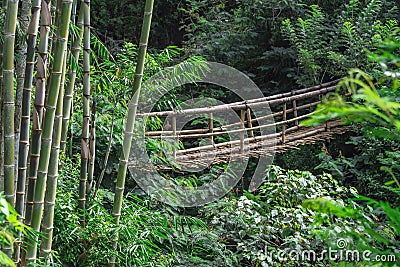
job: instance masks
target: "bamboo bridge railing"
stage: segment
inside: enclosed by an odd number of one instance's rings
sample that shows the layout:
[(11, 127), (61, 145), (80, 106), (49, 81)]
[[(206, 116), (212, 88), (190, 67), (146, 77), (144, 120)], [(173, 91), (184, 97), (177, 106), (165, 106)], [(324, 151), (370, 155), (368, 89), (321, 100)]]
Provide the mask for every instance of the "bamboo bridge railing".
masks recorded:
[[(234, 157), (257, 157), (267, 153), (283, 152), (291, 148), (295, 148), (300, 145), (308, 144), (323, 140), (331, 139), (336, 134), (341, 134), (348, 130), (338, 121), (328, 121), (323, 125), (315, 127), (302, 127), (299, 122), (313, 114), (315, 108), (329, 92), (335, 91), (339, 79), (331, 82), (307, 88), (261, 98), (215, 106), (169, 111), (153, 112), (138, 115), (146, 118), (155, 117), (168, 119), (171, 123), (161, 131), (146, 131), (145, 138), (153, 138), (179, 140), (191, 147), (195, 140), (202, 140), (209, 139), (208, 144), (171, 151), (173, 158), (181, 165), (202, 165), (206, 159), (211, 159), (212, 163), (226, 162)], [(202, 114), (208, 119), (208, 126), (194, 129), (177, 129), (177, 121), (187, 116), (198, 116)], [(237, 114), (239, 121), (228, 124), (215, 125), (215, 115), (234, 110)], [(261, 108), (269, 106), (269, 113), (262, 116), (255, 116), (254, 110)], [(216, 141), (217, 137), (227, 137), (236, 136), (235, 140), (223, 141)]]

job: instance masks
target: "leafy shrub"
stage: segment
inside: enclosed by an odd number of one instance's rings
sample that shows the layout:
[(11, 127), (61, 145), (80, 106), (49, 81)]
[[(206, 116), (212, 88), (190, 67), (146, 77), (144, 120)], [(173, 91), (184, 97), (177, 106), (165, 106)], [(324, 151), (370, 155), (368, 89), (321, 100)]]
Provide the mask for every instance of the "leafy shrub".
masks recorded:
[[(294, 171), (286, 171), (276, 166), (271, 166), (266, 172), (266, 180), (255, 194), (246, 193), (239, 198), (225, 199), (205, 207), (202, 211), (213, 232), (215, 232), (228, 249), (234, 252), (235, 266), (277, 266), (298, 266), (296, 260), (290, 259), (283, 261), (277, 258), (278, 251), (289, 251), (294, 250), (298, 251), (311, 250), (320, 251), (326, 248), (325, 240), (314, 236), (314, 230), (323, 231), (334, 225), (330, 238), (334, 239), (338, 237), (344, 228), (357, 226), (357, 221), (325, 216), (325, 222), (314, 228), (312, 224), (318, 222), (315, 213), (302, 207), (302, 203), (305, 199), (327, 197), (344, 204), (344, 200), (357, 195), (356, 191), (352, 188), (348, 189), (339, 185), (329, 174), (314, 176), (310, 172)], [(327, 262), (320, 261), (318, 262), (303, 262), (300, 266), (326, 266)]]

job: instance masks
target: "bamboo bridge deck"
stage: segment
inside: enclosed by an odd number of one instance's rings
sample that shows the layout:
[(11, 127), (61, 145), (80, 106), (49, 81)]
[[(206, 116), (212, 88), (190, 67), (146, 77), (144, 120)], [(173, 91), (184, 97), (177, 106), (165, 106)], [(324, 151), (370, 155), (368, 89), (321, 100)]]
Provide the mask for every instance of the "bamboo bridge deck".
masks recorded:
[[(153, 112), (139, 115), (149, 118), (154, 117), (163, 118), (165, 127), (162, 131), (156, 131), (146, 130), (145, 138), (157, 138), (161, 140), (180, 141), (184, 144), (184, 148), (172, 150), (169, 155), (179, 166), (192, 167), (227, 162), (233, 159), (255, 157), (276, 153), (280, 153), (298, 146), (328, 140), (336, 135), (345, 133), (349, 128), (340, 124), (340, 121), (329, 121), (322, 125), (313, 127), (303, 127), (299, 122), (313, 114), (315, 108), (329, 92), (335, 91), (338, 80), (312, 87), (256, 99), (208, 107), (192, 108), (173, 111)], [(180, 120), (187, 122), (204, 115), (204, 122), (197, 128), (179, 125)], [(223, 118), (229, 111), (238, 117), (232, 122)]]

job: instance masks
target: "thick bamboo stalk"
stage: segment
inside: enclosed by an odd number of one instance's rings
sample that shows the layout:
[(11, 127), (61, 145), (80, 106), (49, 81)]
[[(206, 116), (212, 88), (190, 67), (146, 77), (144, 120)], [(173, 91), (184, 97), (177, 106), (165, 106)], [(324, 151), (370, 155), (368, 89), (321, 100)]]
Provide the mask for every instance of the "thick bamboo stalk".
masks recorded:
[[(71, 21), (73, 25), (75, 25), (76, 19), (76, 13), (78, 2), (78, 0), (73, 0), (73, 2), (71, 14)], [(75, 38), (72, 35), (71, 37), (71, 41), (74, 41)]]
[[(57, 39), (54, 57), (54, 61), (50, 79), (49, 92), (46, 104), (46, 111), (44, 121), (39, 163), (37, 180), (34, 197), (34, 202), (31, 225), (32, 229), (39, 232), (42, 218), (45, 193), (51, 148), (53, 127), (54, 125), (55, 111), (60, 89), (60, 84), (63, 72), (64, 52), (66, 48), (68, 40), (68, 33), (72, 4), (72, 0), (63, 0), (62, 3), (61, 22), (57, 32)], [(27, 262), (31, 263), (35, 262), (37, 253), (37, 238), (36, 236), (32, 246), (28, 246), (27, 255)]]
[[(23, 88), (22, 99), (21, 115), (20, 130), (19, 143), (17, 184), (16, 199), (16, 211), (20, 214), (22, 222), (25, 217), (25, 195), (29, 147), (30, 122), (31, 110), (31, 97), (35, 57), (35, 53), (41, 6), (41, 0), (35, 0), (32, 2), (31, 13), (31, 17), (27, 31), (27, 50), (25, 71)], [(18, 243), (15, 256), (15, 259), (19, 259), (20, 248)]]
[(77, 22), (78, 29), (78, 33), (77, 37), (73, 41), (72, 54), (74, 62), (70, 64), (70, 68), (68, 74), (68, 83), (65, 92), (63, 103), (63, 111), (62, 132), (60, 149), (65, 151), (66, 146), (66, 142), (68, 134), (68, 129), (70, 121), (72, 104), (73, 96), (78, 65), (80, 54), (81, 49), (82, 49), (81, 45), (83, 37), (83, 27), (84, 11), (85, 5), (81, 4), (80, 6), (78, 19)]
[(51, 251), (53, 235), (54, 211), (55, 202), (56, 198), (56, 193), (58, 176), (59, 158), (61, 134), (62, 119), (64, 87), (65, 76), (67, 60), (67, 50), (65, 50), (64, 53), (63, 70), (63, 74), (61, 78), (60, 87), (57, 103), (56, 112), (54, 122), (53, 134), (52, 141), (52, 146), (50, 154), (50, 159), (48, 171), (46, 187), (44, 211), (42, 229), (43, 234), (40, 249), (40, 255), (46, 259)]
[[(0, 95), (0, 148), (0, 188), (1, 192), (4, 192), (4, 117), (3, 119), (4, 111), (4, 98), (3, 96), (4, 86), (3, 71), (4, 53), (4, 39), (0, 41)], [(2, 6), (3, 10), (7, 10), (8, 1), (7, 0), (3, 0), (2, 2)], [(5, 35), (5, 31), (6, 25), (4, 20), (4, 24), (0, 25), (2, 31), (4, 37)]]
[(84, 40), (83, 55), (83, 83), (82, 98), (83, 114), (81, 142), (81, 163), (79, 183), (79, 195), (78, 199), (80, 212), (81, 216), (80, 221), (82, 227), (85, 227), (85, 214), (86, 198), (87, 178), (88, 164), (90, 155), (89, 142), (89, 132), (90, 110), (90, 41), (90, 0), (85, 0), (83, 4), (84, 8), (84, 32), (83, 36)]
[(49, 35), (51, 23), (51, 17), (49, 7), (45, 1), (41, 0), (40, 21), (40, 32), (39, 51), (37, 61), (36, 87), (35, 92), (34, 108), (32, 114), (32, 135), (30, 149), (28, 185), (26, 199), (25, 224), (31, 226), (31, 220), (34, 195), (37, 177), (37, 171), (39, 162), (41, 142), (42, 128), (44, 108), (45, 94), (46, 81), (48, 62), (48, 51)]
[(16, 201), (16, 210), (24, 219), (25, 189), (28, 154), (29, 147), (30, 119), (31, 114), (30, 109), (32, 87), (35, 56), (36, 43), (40, 14), (41, 4), (41, 0), (36, 0), (32, 2), (32, 15), (27, 32), (28, 37), (27, 42), (27, 48), (26, 65), (24, 79), (24, 83), (21, 113), (21, 120), (19, 144), (18, 183), (17, 184)]
[[(4, 192), (4, 136), (3, 117), (3, 58), (4, 40), (0, 40), (0, 192)], [(3, 23), (0, 27), (1, 27), (3, 36), (4, 36), (4, 32), (5, 26)], [(5, 11), (6, 9), (7, 5), (4, 5), (4, 0), (2, 3), (2, 7)]]
[[(131, 104), (129, 106), (123, 143), (123, 149), (120, 158), (117, 179), (115, 189), (115, 194), (112, 213), (116, 225), (119, 225), (121, 213), (124, 189), (127, 170), (127, 163), (131, 147), (133, 131), (136, 118), (137, 109), (143, 74), (145, 60), (146, 56), (148, 39), (150, 31), (154, 0), (146, 0), (145, 6), (143, 23), (141, 32), (137, 62), (134, 79), (133, 86), (134, 97)], [(116, 256), (112, 255), (109, 261), (109, 266), (115, 266)], [(116, 251), (118, 239), (118, 234), (117, 232), (113, 241), (113, 246)]]
[(4, 182), (5, 196), (8, 202), (14, 207), (15, 201), (15, 194), (14, 190), (15, 176), (15, 169), (14, 154), (15, 150), (14, 119), (14, 112), (15, 108), (14, 99), (14, 53), (15, 35), (18, 10), (18, 0), (9, 0), (7, 5), (6, 18), (3, 53), (3, 99), (4, 111), (3, 115), (4, 135)]
[[(15, 51), (14, 47), (15, 41), (15, 35), (18, 10), (18, 0), (9, 0), (7, 4), (4, 32), (3, 57), (3, 62), (1, 71), (3, 75), (2, 80), (2, 107), (3, 111), (2, 116), (2, 121), (4, 144), (4, 152), (3, 156), (4, 160), (4, 193), (7, 200), (13, 207), (15, 203), (15, 194), (14, 190), (15, 176), (15, 160), (14, 156), (15, 150), (14, 119), (15, 110), (14, 99), (14, 55)], [(6, 245), (1, 249), (10, 257), (12, 257), (12, 246)]]
[[(16, 54), (17, 59), (16, 64), (16, 82), (15, 105), (14, 125), (15, 143), (15, 176), (17, 177), (19, 162), (18, 158), (19, 152), (20, 125), (21, 121), (22, 107), (22, 102), (24, 86), (27, 49), (27, 43), (24, 37), (17, 47)], [(20, 30), (27, 35), (28, 27), (31, 15), (31, 0), (22, 1), (19, 15), (19, 19)]]

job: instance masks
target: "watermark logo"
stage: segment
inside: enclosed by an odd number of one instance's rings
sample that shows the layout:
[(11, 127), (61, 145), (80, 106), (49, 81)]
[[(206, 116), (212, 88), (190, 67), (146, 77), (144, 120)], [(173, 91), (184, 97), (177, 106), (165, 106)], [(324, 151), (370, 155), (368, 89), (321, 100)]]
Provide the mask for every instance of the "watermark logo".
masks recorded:
[[(143, 114), (136, 121), (128, 164), (131, 175), (139, 185), (146, 193), (160, 201), (175, 206), (186, 207), (201, 206), (219, 199), (232, 189), (238, 182), (247, 168), (249, 157), (249, 150), (242, 151), (240, 158), (234, 157), (233, 153), (224, 155), (227, 166), (224, 172), (220, 173), (218, 177), (210, 182), (194, 188), (189, 188), (177, 184), (159, 174), (156, 166), (153, 166), (146, 149), (146, 140), (145, 135), (146, 123), (157, 102), (176, 87), (191, 83), (199, 83), (220, 86), (233, 93), (240, 98), (241, 102), (246, 105), (247, 101), (264, 97), (261, 91), (247, 75), (233, 68), (223, 64), (212, 62), (208, 62), (202, 65), (198, 63), (185, 62), (161, 72), (144, 82), (140, 95), (135, 95), (130, 104), (128, 109), (136, 109), (136, 114)], [(232, 151), (238, 151), (240, 144), (236, 142), (229, 142), (242, 138), (249, 144), (249, 138), (246, 131), (241, 130), (242, 119), (238, 110), (233, 109), (230, 103), (225, 103), (213, 98), (198, 98), (183, 102), (175, 111), (165, 112), (163, 129), (173, 124), (177, 133), (181, 130), (191, 121), (209, 115), (209, 107), (217, 105), (222, 108), (212, 111), (212, 120), (226, 126), (230, 132), (228, 143)], [(263, 105), (252, 105), (251, 110), (253, 119), (259, 124), (269, 124), (273, 126), (259, 129), (261, 136), (275, 134), (274, 120), (269, 105)], [(271, 148), (268, 153), (260, 156), (251, 181), (251, 190), (255, 190), (262, 183), (266, 166), (272, 163), (275, 152)], [(179, 157), (175, 163), (181, 167), (181, 171), (192, 172), (197, 172), (209, 167), (217, 156), (212, 146), (208, 151), (204, 151), (201, 167), (195, 168), (184, 162), (179, 162)], [(164, 151), (171, 162), (175, 160), (173, 152)], [(173, 143), (175, 136), (173, 138), (165, 137), (162, 141)], [(266, 147), (267, 140), (262, 140), (258, 143)], [(137, 99), (138, 105), (134, 105)]]
[(286, 262), (290, 261), (295, 262), (344, 262), (352, 263), (363, 262), (396, 262), (396, 255), (390, 254), (375, 253), (369, 250), (364, 250), (362, 251), (350, 248), (348, 241), (345, 239), (337, 239), (335, 247), (329, 247), (326, 249), (320, 251), (310, 250), (301, 250), (287, 249), (277, 250), (274, 248), (265, 247), (264, 252), (260, 251), (258, 258), (265, 262), (274, 262), (278, 261), (282, 262)]

